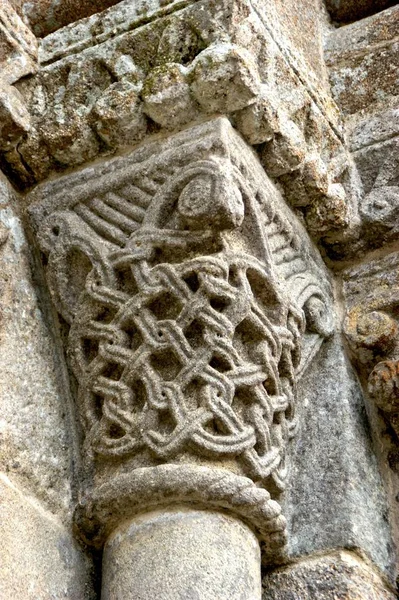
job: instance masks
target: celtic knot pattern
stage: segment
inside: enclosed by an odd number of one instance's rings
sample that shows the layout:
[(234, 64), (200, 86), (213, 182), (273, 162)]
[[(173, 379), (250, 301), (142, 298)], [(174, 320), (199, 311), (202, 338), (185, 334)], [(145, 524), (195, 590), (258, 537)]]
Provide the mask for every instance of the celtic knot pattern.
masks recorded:
[(294, 429), (294, 371), (299, 361), (299, 345), (303, 316), (283, 300), (270, 272), (254, 257), (225, 250), (211, 255), (195, 257), (181, 262), (153, 264), (157, 245), (172, 243), (186, 248), (188, 239), (202, 234), (143, 229), (132, 236), (128, 247), (110, 255), (102, 271), (94, 269), (87, 281), (86, 298), (74, 320), (70, 333), (70, 346), (74, 369), (80, 383), (81, 402), (85, 404), (91, 445), (101, 455), (125, 455), (147, 447), (158, 459), (167, 460), (198, 452), (210, 458), (239, 457), (244, 470), (257, 479), (265, 479), (271, 475), (279, 486), (284, 476), (283, 450)]

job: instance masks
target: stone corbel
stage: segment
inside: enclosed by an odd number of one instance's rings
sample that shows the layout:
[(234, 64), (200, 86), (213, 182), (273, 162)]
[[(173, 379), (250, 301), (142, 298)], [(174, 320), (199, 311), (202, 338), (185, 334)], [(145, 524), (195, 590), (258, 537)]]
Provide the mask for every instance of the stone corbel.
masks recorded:
[(399, 328), (398, 324), (399, 298), (399, 256), (395, 252), (383, 259), (374, 261), (349, 272), (345, 279), (344, 287), (348, 305), (348, 311), (344, 325), (345, 333), (362, 375), (366, 379), (369, 394), (388, 422), (394, 439), (399, 443)]
[[(279, 501), (287, 481), (286, 448), (296, 429), (296, 388), (298, 380), (333, 327), (330, 285), (301, 224), (294, 218), (250, 149), (226, 119), (215, 119), (164, 139), (149, 142), (131, 153), (38, 188), (31, 196), (31, 222), (45, 260), (49, 287), (58, 312), (68, 324), (67, 357), (78, 386), (76, 401), (84, 433), (82, 451), (85, 468), (81, 500), (75, 512), (76, 525), (86, 541), (105, 550), (103, 594), (107, 598), (127, 584), (116, 574), (121, 544), (136, 556), (130, 537), (167, 522), (173, 530), (174, 519), (204, 524), (190, 533), (202, 540), (211, 525), (206, 519), (225, 519), (224, 524), (242, 522), (261, 540), (264, 563), (277, 563), (284, 557), (287, 532)], [(251, 589), (238, 582), (241, 566), (235, 575), (236, 589), (215, 590), (216, 598), (260, 598), (259, 565)], [(229, 559), (244, 561), (245, 551), (257, 561), (252, 534), (246, 530), (247, 541), (238, 546), (231, 537)], [(186, 510), (201, 512), (190, 521)]]

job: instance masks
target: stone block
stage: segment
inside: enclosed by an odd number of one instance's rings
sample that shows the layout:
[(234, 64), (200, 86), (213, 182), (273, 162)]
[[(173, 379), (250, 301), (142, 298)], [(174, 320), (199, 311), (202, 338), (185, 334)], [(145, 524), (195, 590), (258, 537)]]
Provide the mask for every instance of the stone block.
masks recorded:
[(281, 50), (283, 56), (295, 65), (296, 70), (300, 73), (300, 77), (307, 83), (306, 87), (316, 90), (317, 95), (323, 97), (323, 103), (326, 111), (332, 120), (336, 119), (337, 114), (332, 103), (328, 101), (328, 74), (323, 60), (322, 37), (322, 30), (324, 17), (322, 4), (314, 0), (301, 0), (300, 10), (298, 10), (298, 2), (294, 0), (254, 0), (253, 4), (262, 20)]
[(304, 161), (306, 156), (306, 144), (304, 136), (301, 130), (293, 121), (286, 119), (281, 123), (281, 129), (272, 140), (265, 145), (261, 152), (261, 159), (266, 171), (272, 177), (279, 177), (298, 169)]
[[(396, 102), (394, 98), (391, 108), (387, 107), (384, 109), (373, 114), (367, 114), (363, 116), (358, 116), (354, 121), (349, 124), (350, 132), (350, 149), (355, 152), (364, 148), (370, 147), (375, 144), (388, 141), (393, 138), (399, 136), (399, 106), (395, 106)], [(373, 161), (370, 161), (368, 168), (371, 168), (375, 157), (373, 157)], [(381, 159), (376, 164), (381, 165)]]
[(193, 97), (187, 79), (187, 70), (180, 65), (175, 63), (168, 63), (161, 67), (157, 67), (150, 72), (143, 85), (142, 96), (144, 103), (144, 112), (154, 121), (167, 129), (175, 129), (184, 124), (191, 121), (195, 121), (200, 115), (200, 110)]
[(387, 104), (398, 95), (397, 69), (399, 48), (397, 38), (399, 15), (399, 7), (395, 6), (387, 10), (362, 21), (337, 29), (329, 35), (326, 44), (326, 62), (329, 68), (332, 93), (335, 100), (345, 115), (352, 115), (356, 113), (368, 114), (377, 110), (386, 110)]
[(332, 92), (337, 103), (344, 113), (348, 115), (359, 112), (366, 112), (370, 110), (370, 104), (386, 104), (391, 97), (398, 95), (397, 78), (397, 65), (399, 61), (399, 45), (396, 41), (389, 45), (371, 47), (366, 53), (356, 54), (339, 63), (335, 63), (330, 72)]
[(147, 128), (147, 121), (143, 112), (143, 104), (140, 98), (140, 88), (129, 81), (121, 81), (110, 85), (97, 101), (92, 110), (92, 115), (95, 121), (95, 127), (99, 135), (109, 146), (113, 147), (117, 146), (121, 143), (128, 145), (138, 141), (145, 135)]
[[(343, 150), (339, 118), (320, 75), (297, 61), (300, 23), (296, 23), (293, 5), (281, 16), (281, 36), (278, 40), (273, 31), (274, 21), (281, 12), (271, 3), (248, 4), (247, 0), (224, 1), (216, 6), (211, 0), (162, 2), (152, 0), (146, 7), (144, 24), (141, 7), (126, 1), (49, 35), (40, 44), (40, 72), (38, 76), (18, 83), (18, 88), (27, 103), (32, 120), (31, 132), (22, 139), (17, 152), (9, 151), (5, 157), (11, 171), (22, 185), (39, 181), (52, 171), (81, 164), (113, 149), (123, 148), (160, 129), (178, 129), (216, 112), (228, 115), (252, 144), (272, 142), (275, 135), (282, 136), (275, 144), (288, 148), (288, 168), (300, 159), (295, 154), (323, 154), (327, 165), (331, 157)], [(144, 103), (132, 99), (126, 84), (134, 84)], [(308, 127), (308, 112), (323, 122), (323, 127)], [(318, 12), (307, 5), (306, 16), (311, 15), (312, 28), (316, 28)], [(310, 44), (320, 51), (320, 42), (317, 33)], [(144, 127), (143, 112), (149, 117), (148, 128)], [(290, 38), (295, 23), (296, 34)], [(297, 150), (296, 140), (301, 138)]]
[(22, 77), (33, 73), (37, 70), (38, 48), (38, 43), (35, 37), (17, 14), (8, 0), (2, 0), (0, 7), (0, 79), (10, 85)]
[(399, 130), (397, 65), (399, 60), (397, 35), (399, 20), (399, 7), (395, 6), (368, 18), (337, 29), (328, 36), (326, 47), (326, 61), (329, 66), (333, 95), (345, 115), (347, 135), (357, 174), (359, 192), (358, 206), (360, 221), (356, 242), (336, 248), (337, 256), (362, 254), (367, 247), (377, 247), (395, 240), (398, 232), (397, 217), (399, 194), (398, 136)]
[(1, 550), (0, 577), (0, 595), (1, 599), (36, 600), (94, 600), (94, 592), (91, 583), (90, 564), (72, 535), (71, 530), (52, 514), (44, 509), (33, 497), (27, 495), (15, 486), (4, 474), (0, 473), (0, 528)]
[(72, 495), (72, 461), (76, 461), (72, 413), (68, 398), (68, 386), (56, 347), (56, 338), (48, 324), (51, 318), (46, 305), (46, 299), (39, 295), (32, 277), (28, 246), (21, 223), (13, 208), (12, 194), (2, 178), (0, 182), (0, 222), (7, 237), (0, 249), (0, 307), (1, 313), (0, 336), (0, 469), (11, 476), (62, 519), (67, 519), (71, 511)]
[(332, 548), (352, 548), (367, 556), (394, 582), (396, 575), (396, 557), (389, 524), (389, 503), (373, 449), (362, 391), (356, 375), (349, 364), (338, 339), (334, 339), (326, 344), (301, 381), (299, 391), (301, 402), (301, 423), (296, 442), (292, 447), (290, 479), (284, 509), (288, 524), (289, 556), (296, 559), (307, 554), (328, 552)]
[(21, 96), (18, 91), (9, 85), (4, 85), (0, 80), (0, 149), (7, 151), (18, 143), (24, 134), (30, 130), (30, 116), (24, 104)]
[(263, 600), (395, 600), (396, 595), (393, 589), (366, 563), (354, 554), (342, 551), (310, 559), (280, 570), (271, 572), (263, 578)]
[(222, 113), (239, 110), (254, 102), (260, 90), (260, 80), (256, 64), (250, 53), (243, 48), (220, 44), (215, 47), (210, 47), (201, 53), (193, 63), (191, 73), (192, 83), (191, 87), (195, 98), (207, 113), (218, 112)]
[(27, 22), (36, 36), (40, 38), (44, 37), (52, 32), (73, 22), (104, 10), (117, 3), (118, 0), (87, 0), (81, 4), (72, 0), (68, 0), (61, 3), (54, 0), (40, 0), (33, 2), (22, 0), (10, 0), (15, 9)]

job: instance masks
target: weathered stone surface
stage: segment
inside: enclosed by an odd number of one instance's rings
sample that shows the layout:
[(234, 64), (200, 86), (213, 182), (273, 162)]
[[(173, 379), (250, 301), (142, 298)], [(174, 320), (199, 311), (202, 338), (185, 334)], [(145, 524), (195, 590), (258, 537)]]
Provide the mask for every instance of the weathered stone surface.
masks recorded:
[[(129, 0), (123, 0), (108, 10), (95, 14), (88, 18), (73, 23), (59, 31), (45, 37), (40, 44), (39, 51), (41, 64), (47, 64), (74, 54), (98, 44), (106, 42), (119, 35), (133, 30), (143, 25), (179, 10), (195, 2), (197, 0), (148, 0), (144, 3), (133, 3)], [(182, 34), (182, 38), (178, 39), (173, 33), (173, 27), (168, 41), (174, 48), (174, 53), (180, 54), (176, 46), (184, 37), (187, 28), (183, 22), (178, 30), (178, 34)], [(185, 45), (190, 40), (185, 39)], [(146, 60), (145, 52), (142, 58)], [(163, 47), (166, 40), (162, 40)]]
[(300, 10), (298, 10), (298, 4), (296, 0), (276, 0), (270, 1), (254, 0), (253, 4), (262, 20), (281, 49), (285, 57), (292, 61), (296, 68), (300, 73), (301, 79), (304, 78), (308, 85), (324, 97), (326, 110), (331, 117), (335, 112), (335, 108), (328, 98), (328, 76), (323, 58), (322, 39), (322, 30), (324, 18), (324, 5), (316, 0), (301, 0)]
[(374, 452), (369, 430), (361, 387), (344, 354), (339, 339), (331, 339), (324, 347), (302, 379), (298, 390), (301, 410), (300, 421), (301, 425), (288, 462), (292, 467), (283, 511), (287, 518), (289, 555), (293, 558), (316, 552), (327, 552), (334, 548), (354, 548), (365, 554), (391, 578), (395, 577), (395, 549), (392, 542), (389, 520), (389, 507)]
[[(367, 114), (363, 116), (358, 116), (350, 126), (350, 149), (355, 152), (364, 149), (375, 144), (387, 141), (399, 135), (399, 108), (396, 104), (396, 99), (392, 100), (392, 109), (386, 106), (382, 111), (378, 111), (374, 114)], [(373, 172), (372, 166), (374, 161), (370, 160), (368, 166), (371, 172)], [(360, 168), (361, 172), (366, 174), (366, 169)], [(379, 165), (382, 163), (379, 160)]]
[(92, 113), (95, 120), (95, 127), (99, 136), (110, 146), (116, 146), (120, 143), (128, 144), (139, 140), (145, 135), (147, 127), (146, 120), (143, 112), (142, 103), (139, 96), (140, 88), (136, 85), (128, 81), (112, 83), (95, 103)]
[(35, 0), (33, 3), (25, 0), (10, 0), (15, 9), (28, 24), (37, 37), (44, 37), (52, 32), (73, 22), (101, 11), (117, 3), (118, 0), (87, 0), (81, 3), (71, 0), (59, 2), (55, 0)]
[(386, 600), (395, 600), (396, 594), (379, 576), (372, 568), (355, 555), (348, 552), (339, 552), (307, 560), (286, 568), (272, 572), (264, 577), (262, 600)]
[(378, 360), (395, 358), (399, 349), (398, 328), (396, 312), (399, 301), (399, 288), (398, 271), (399, 257), (397, 253), (393, 253), (382, 259), (368, 262), (360, 266), (347, 270), (344, 275), (344, 287), (347, 303), (347, 314), (345, 322), (345, 332), (352, 349), (360, 363), (370, 369)]
[[(245, 514), (265, 542), (265, 559), (276, 561), (284, 549), (284, 523), (268, 493), (236, 474), (245, 475), (266, 488), (275, 499), (284, 487), (286, 445), (295, 432), (295, 382), (332, 328), (329, 282), (308, 239), (249, 149), (225, 119), (216, 119), (171, 137), (146, 144), (128, 156), (114, 160), (45, 186), (32, 194), (30, 212), (42, 251), (48, 255), (47, 276), (57, 309), (70, 326), (68, 352), (79, 387), (77, 399), (89, 452), (85, 457), (90, 473), (94, 467), (94, 487), (82, 502), (77, 519), (89, 539), (100, 545), (117, 521), (152, 503), (145, 489), (154, 490), (155, 506), (166, 501), (201, 502), (212, 480), (232, 469), (235, 475), (207, 496), (208, 503)], [(245, 487), (245, 495), (239, 500), (241, 484)], [(200, 465), (215, 469), (202, 471)]]
[(186, 69), (179, 64), (175, 63), (169, 63), (154, 69), (149, 76), (145, 80), (142, 92), (142, 97), (144, 102), (143, 109), (146, 114), (156, 123), (167, 129), (175, 129), (188, 122), (197, 120), (201, 113), (198, 105), (192, 95), (188, 81), (188, 74)]
[(398, 376), (399, 342), (399, 327), (397, 317), (397, 310), (399, 303), (399, 284), (398, 271), (399, 257), (396, 252), (382, 259), (369, 262), (365, 265), (346, 271), (344, 275), (344, 288), (347, 304), (347, 313), (344, 325), (345, 332), (355, 357), (359, 364), (363, 374), (368, 378), (368, 392), (389, 421), (393, 431), (399, 442), (399, 399)]
[(27, 600), (61, 600), (67, 598), (71, 600), (94, 600), (94, 595), (90, 583), (88, 562), (71, 534), (70, 527), (66, 526), (50, 512), (45, 510), (34, 498), (23, 493), (4, 474), (0, 473), (0, 528), (1, 550), (0, 581), (0, 598), (11, 598)]
[(16, 146), (25, 133), (30, 130), (30, 116), (26, 108), (18, 91), (12, 87), (7, 85), (2, 85), (0, 80), (0, 145), (1, 149), (6, 151)]
[[(265, 598), (392, 598), (389, 588), (355, 554), (373, 562), (392, 584), (396, 576), (394, 540), (399, 541), (399, 370), (397, 257), (383, 257), (386, 244), (397, 251), (399, 197), (397, 55), (397, 7), (335, 30), (321, 0), (259, 0), (157, 0), (86, 3), (14, 0), (13, 5), (28, 25), (45, 38), (38, 42), (7, 0), (0, 5), (0, 166), (21, 190), (51, 178), (20, 203), (31, 228), (32, 248), (25, 242), (14, 201), (0, 205), (0, 293), (4, 316), (0, 331), (1, 436), (0, 467), (5, 473), (6, 521), (3, 534), (11, 550), (3, 581), (16, 597), (25, 593), (18, 576), (32, 560), (38, 580), (29, 584), (34, 596), (86, 598), (86, 561), (70, 536), (71, 523), (87, 543), (104, 553), (103, 597), (255, 598), (259, 599), (259, 546), (265, 568), (295, 560), (303, 562), (265, 576)], [(337, 312), (347, 301), (346, 335), (361, 380), (359, 385), (334, 330), (332, 292), (329, 276), (303, 225), (331, 258), (365, 262), (348, 270), (337, 286)], [(328, 0), (344, 20), (355, 9), (353, 1)], [(45, 571), (43, 543), (34, 532), (40, 527), (49, 540), (51, 573)], [(55, 549), (61, 536), (65, 542), (75, 583)], [(63, 344), (76, 406), (69, 402), (69, 384), (61, 362)], [(25, 502), (28, 507), (21, 524), (13, 521)], [(356, 5), (356, 17), (370, 8), (367, 0)], [(321, 45), (321, 31), (329, 32), (324, 60)], [(46, 275), (55, 312), (48, 301), (42, 275)], [(11, 528), (29, 532), (11, 540)], [(364, 254), (378, 247), (374, 263)], [(386, 482), (386, 499), (377, 462)]]
[(346, 116), (346, 122), (351, 148), (353, 152), (387, 140), (397, 134), (399, 123), (397, 114), (398, 102), (398, 84), (396, 75), (399, 10), (397, 6), (362, 21), (340, 28), (329, 35), (326, 42), (326, 60), (329, 67), (333, 95)]
[(359, 178), (359, 207), (360, 227), (349, 243), (332, 248), (332, 254), (335, 258), (360, 256), (369, 248), (380, 247), (397, 239), (397, 218), (399, 170), (398, 158), (398, 141), (399, 121), (398, 112), (397, 49), (399, 11), (397, 6), (362, 21), (337, 29), (327, 37), (326, 56), (330, 71), (333, 95), (346, 117), (345, 121), (348, 139)]
[(247, 526), (235, 519), (219, 513), (189, 509), (182, 507), (143, 515), (118, 527), (108, 540), (104, 550), (102, 599), (107, 600), (148, 600), (155, 597), (160, 600), (184, 599), (219, 600), (261, 600), (260, 551), (257, 539)]
[(30, 116), (24, 104), (23, 98), (12, 85), (22, 77), (34, 73), (37, 69), (37, 41), (30, 31), (23, 23), (7, 0), (3, 0), (0, 6), (0, 152), (13, 150), (20, 140), (30, 129)]
[(399, 540), (399, 493), (399, 455), (398, 451), (399, 437), (398, 371), (399, 343), (397, 311), (399, 300), (399, 285), (398, 272), (399, 258), (396, 252), (378, 260), (369, 261), (364, 264), (347, 270), (343, 275), (343, 286), (347, 309), (344, 328), (366, 395), (369, 419), (376, 442), (377, 453), (387, 486), (391, 508), (391, 521), (396, 540)]
[(239, 110), (255, 102), (260, 88), (260, 80), (257, 67), (251, 54), (243, 48), (221, 44), (213, 48), (210, 48), (200, 53), (193, 63), (192, 72), (192, 90), (195, 98), (205, 111), (212, 113), (217, 112), (224, 113)]
[(0, 183), (0, 222), (8, 235), (0, 250), (0, 300), (1, 312), (0, 347), (0, 468), (11, 475), (64, 520), (70, 515), (72, 498), (72, 468), (73, 452), (71, 407), (68, 403), (67, 384), (54, 347), (54, 340), (46, 323), (48, 315), (39, 300), (32, 278), (27, 244), (20, 221), (14, 210), (10, 192), (3, 179)]
[[(351, 53), (347, 50), (339, 60), (336, 57), (330, 68), (330, 76), (333, 96), (344, 113), (349, 115), (358, 112), (370, 110), (370, 104), (386, 104), (389, 98), (398, 95), (397, 68), (399, 52), (397, 38), (379, 43), (375, 40), (373, 44), (356, 47)], [(399, 9), (395, 7), (390, 10), (389, 20), (398, 19)]]

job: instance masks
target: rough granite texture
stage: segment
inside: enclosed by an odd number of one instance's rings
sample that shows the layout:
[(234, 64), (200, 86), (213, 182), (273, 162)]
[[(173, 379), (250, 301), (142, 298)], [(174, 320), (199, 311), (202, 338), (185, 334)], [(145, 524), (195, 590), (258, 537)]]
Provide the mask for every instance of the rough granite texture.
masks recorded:
[(0, 464), (0, 536), (1, 542), (0, 597), (28, 600), (41, 600), (56, 599), (87, 600), (93, 597), (90, 560), (76, 542), (72, 534), (71, 514), (73, 503), (72, 492), (73, 478), (72, 463), (76, 457), (71, 427), (72, 421), (66, 391), (68, 387), (54, 347), (54, 339), (50, 331), (33, 283), (26, 238), (15, 210), (15, 196), (2, 178), (0, 184)]
[(1, 550), (0, 581), (0, 599), (35, 600), (94, 600), (89, 574), (90, 564), (72, 534), (71, 527), (63, 524), (58, 517), (47, 510), (33, 497), (19, 488), (5, 475), (0, 472), (0, 528)]
[(326, 39), (325, 56), (329, 69), (332, 93), (345, 118), (347, 137), (359, 178), (358, 185), (361, 191), (359, 201), (360, 226), (356, 236), (348, 243), (333, 245), (330, 251), (332, 257), (338, 260), (364, 255), (364, 251), (394, 243), (398, 235), (399, 179), (398, 144), (399, 120), (399, 96), (397, 70), (398, 59), (399, 7), (395, 6), (368, 18), (332, 31)]
[(386, 256), (349, 269), (343, 272), (342, 280), (347, 309), (344, 322), (344, 331), (366, 392), (366, 400), (370, 422), (374, 432), (378, 437), (378, 451), (381, 467), (385, 477), (390, 494), (392, 516), (391, 520), (396, 539), (398, 539), (399, 517), (398, 495), (399, 483), (399, 455), (398, 451), (399, 435), (399, 332), (397, 314), (399, 299), (399, 252), (394, 252)]
[(117, 3), (118, 0), (86, 0), (78, 3), (73, 0), (64, 0), (60, 2), (57, 0), (36, 0), (32, 1), (20, 0), (11, 0), (11, 3), (15, 9), (37, 37), (41, 38), (60, 28), (78, 20), (103, 10)]
[(379, 568), (392, 577), (395, 573), (395, 549), (392, 544), (389, 523), (388, 503), (374, 454), (361, 389), (355, 375), (342, 350), (339, 340), (335, 339), (327, 343), (301, 382), (299, 393), (302, 408), (300, 433), (297, 442), (293, 446), (292, 467), (286, 500), (285, 512), (288, 522), (290, 556), (297, 557), (317, 551), (326, 552), (334, 548), (356, 548), (367, 554)]
[[(300, 14), (296, 12), (294, 4), (285, 3), (276, 5), (259, 0), (226, 0), (216, 3), (212, 0), (161, 2), (154, 0), (148, 4), (144, 15), (138, 6), (126, 1), (44, 37), (39, 49), (40, 65), (37, 75), (19, 80), (11, 91), (20, 95), (27, 122), (20, 123), (9, 107), (14, 107), (10, 90), (6, 116), (13, 128), (11, 138), (4, 136), (2, 158), (7, 173), (20, 188), (27, 188), (57, 172), (76, 166), (138, 143), (144, 138), (160, 131), (165, 135), (216, 114), (227, 115), (246, 140), (255, 147), (268, 174), (279, 181), (289, 202), (303, 213), (310, 231), (314, 236), (332, 239), (350, 236), (357, 223), (357, 198), (349, 154), (346, 150), (339, 114), (329, 92), (326, 69), (322, 59), (321, 27), (318, 19), (323, 12), (309, 0)], [(312, 34), (306, 43), (300, 34), (305, 24)]]
[(371, 567), (354, 554), (347, 552), (337, 552), (328, 555), (317, 557), (271, 573), (263, 577), (263, 591), (262, 600), (395, 600), (397, 596)]
[(398, 6), (388, 0), (94, 0), (85, 2), (2, 0), (0, 4), (0, 168), (20, 192), (19, 196), (0, 179), (0, 542), (5, 553), (0, 562), (0, 599), (108, 600), (261, 600), (260, 566), (264, 565), (263, 600), (394, 600), (398, 570), (399, 442), (399, 308), (398, 261), (399, 219)]
[(261, 600), (260, 547), (255, 535), (244, 524), (237, 520), (219, 513), (176, 508), (156, 513), (147, 513), (119, 527), (108, 540), (104, 548), (103, 565), (103, 584), (101, 596), (103, 600), (122, 600), (133, 597), (137, 600), (146, 600), (153, 598), (160, 600), (236, 600)]
[(21, 223), (14, 209), (10, 190), (2, 179), (0, 185), (0, 219), (3, 235), (3, 244), (0, 250), (0, 295), (1, 317), (0, 342), (0, 468), (14, 477), (64, 519), (70, 514), (72, 503), (71, 479), (72, 473), (73, 445), (70, 432), (71, 418), (66, 391), (67, 387), (60, 364), (53, 346), (54, 342), (33, 282), (26, 240)]

